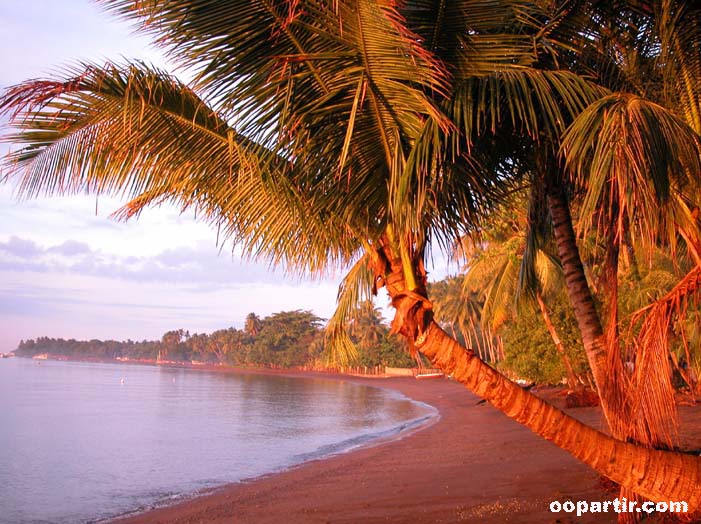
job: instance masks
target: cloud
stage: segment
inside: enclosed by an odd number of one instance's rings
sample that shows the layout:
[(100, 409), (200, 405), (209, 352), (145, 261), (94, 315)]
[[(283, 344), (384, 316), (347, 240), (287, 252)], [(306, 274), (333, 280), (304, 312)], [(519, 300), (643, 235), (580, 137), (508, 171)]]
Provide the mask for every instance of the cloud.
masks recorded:
[(85, 243), (72, 240), (69, 240), (57, 246), (54, 246), (48, 249), (47, 252), (60, 254), (68, 256), (87, 254), (91, 253), (90, 247)]
[(257, 283), (301, 284), (308, 281), (287, 279), (281, 270), (272, 271), (265, 264), (244, 261), (231, 253), (220, 253), (218, 249), (205, 243), (200, 243), (194, 247), (178, 247), (164, 250), (153, 256), (120, 255), (93, 249), (86, 243), (68, 239), (61, 244), (44, 247), (31, 240), (11, 236), (6, 242), (0, 242), (0, 270), (45, 273), (61, 273), (142, 282), (154, 282), (183, 284), (198, 288), (207, 289)]
[(0, 317), (5, 316), (34, 316), (43, 315), (51, 311), (52, 308), (41, 302), (38, 302), (35, 297), (27, 295), (19, 295), (12, 293), (0, 292)]
[(41, 251), (39, 247), (32, 241), (19, 238), (13, 235), (6, 243), (0, 243), (0, 252), (3, 252), (11, 256), (21, 258), (30, 258), (38, 255)]
[(331, 283), (311, 284), (300, 287), (289, 285), (255, 283), (220, 286), (205, 290), (180, 284), (129, 281), (71, 274), (16, 272), (3, 272), (0, 281), (0, 352), (14, 349), (19, 340), (44, 336), (86, 339), (158, 339), (167, 330), (181, 328), (194, 332), (208, 332), (233, 326), (242, 329), (247, 314), (251, 312), (264, 316), (277, 312), (297, 309), (312, 310), (320, 317), (328, 318), (333, 311), (337, 286)]

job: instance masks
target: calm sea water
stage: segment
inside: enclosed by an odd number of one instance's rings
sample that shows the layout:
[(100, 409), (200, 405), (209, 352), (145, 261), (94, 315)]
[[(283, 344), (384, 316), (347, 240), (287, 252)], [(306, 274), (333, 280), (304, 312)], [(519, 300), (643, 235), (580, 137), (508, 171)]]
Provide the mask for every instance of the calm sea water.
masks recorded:
[(116, 515), (174, 501), (185, 494), (283, 469), (310, 459), (340, 452), (418, 424), (432, 414), (428, 408), (389, 391), (336, 381), (228, 374), (148, 366), (42, 361), (15, 358), (0, 360), (0, 524), (73, 524), (94, 522)]

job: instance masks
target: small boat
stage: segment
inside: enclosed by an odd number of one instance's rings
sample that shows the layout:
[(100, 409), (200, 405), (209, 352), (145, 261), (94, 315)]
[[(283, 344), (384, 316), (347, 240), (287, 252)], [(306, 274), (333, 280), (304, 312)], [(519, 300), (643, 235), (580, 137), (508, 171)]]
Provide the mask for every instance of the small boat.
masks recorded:
[(424, 373), (416, 374), (415, 377), (417, 379), (428, 379), (443, 378), (444, 374), (440, 372), (433, 372), (431, 373)]

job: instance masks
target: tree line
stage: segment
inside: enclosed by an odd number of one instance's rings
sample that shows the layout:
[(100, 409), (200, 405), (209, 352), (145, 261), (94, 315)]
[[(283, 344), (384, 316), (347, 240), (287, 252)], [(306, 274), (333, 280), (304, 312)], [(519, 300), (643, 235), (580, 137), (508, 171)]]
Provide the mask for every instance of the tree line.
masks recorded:
[[(208, 333), (194, 333), (181, 329), (167, 331), (159, 340), (127, 341), (105, 340), (82, 340), (42, 337), (21, 341), (15, 351), (16, 356), (31, 357), (44, 353), (74, 359), (125, 359), (183, 363), (188, 362), (242, 366), (282, 368), (302, 367), (329, 368), (335, 366), (328, 359), (323, 319), (309, 311), (296, 310), (279, 312), (262, 318), (254, 313), (248, 314), (243, 329), (231, 327)], [(352, 364), (369, 367), (382, 366), (400, 367), (416, 365), (407, 353), (402, 340), (389, 334), (389, 330), (377, 309), (370, 304), (364, 304), (350, 330), (350, 336), (359, 353)]]

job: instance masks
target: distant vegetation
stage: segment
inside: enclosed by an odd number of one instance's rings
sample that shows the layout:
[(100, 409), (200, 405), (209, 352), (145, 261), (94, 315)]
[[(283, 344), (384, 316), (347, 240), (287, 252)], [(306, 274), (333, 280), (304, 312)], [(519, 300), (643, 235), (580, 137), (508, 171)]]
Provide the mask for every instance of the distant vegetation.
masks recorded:
[[(478, 252), (473, 253), (468, 267), (472, 270), (471, 278), (462, 275), (451, 277), (429, 284), (437, 320), (448, 331), (477, 351), (482, 359), (513, 378), (520, 378), (540, 384), (556, 384), (568, 379), (566, 360), (580, 383), (591, 384), (591, 376), (572, 311), (562, 286), (550, 285), (543, 291), (550, 318), (567, 360), (559, 353), (534, 300), (515, 300), (516, 284), (495, 286), (506, 272), (499, 273), (500, 263), (496, 263), (504, 243), (486, 235)], [(29, 357), (44, 353), (74, 359), (106, 359), (153, 360), (277, 368), (305, 367), (328, 368), (336, 366), (330, 359), (329, 346), (323, 320), (309, 311), (296, 310), (276, 313), (261, 319), (254, 313), (248, 314), (243, 329), (230, 328), (217, 330), (209, 334), (191, 333), (182, 329), (168, 331), (158, 340), (133, 341), (60, 339), (45, 337), (22, 341), (15, 352), (18, 356)], [(418, 364), (410, 357), (403, 338), (389, 335), (389, 328), (372, 302), (366, 301), (355, 310), (345, 328), (356, 349), (357, 357), (347, 363), (352, 366), (372, 367), (376, 366), (413, 367)], [(674, 286), (679, 271), (671, 257), (660, 252), (655, 255), (655, 271), (630, 262), (622, 269), (619, 299), (621, 312), (629, 314), (640, 307), (650, 295), (662, 295)], [(701, 307), (689, 306), (689, 318), (686, 334), (688, 348), (678, 339), (671, 346), (675, 387), (696, 386), (701, 364), (699, 319)], [(521, 255), (508, 254), (517, 269)], [(593, 263), (591, 269), (595, 281), (601, 269)], [(499, 288), (503, 296), (495, 296), (494, 287)], [(486, 271), (478, 265), (484, 261), (488, 262)]]
[[(286, 368), (306, 366), (321, 367), (326, 366), (325, 337), (321, 319), (308, 311), (295, 310), (276, 313), (262, 319), (252, 312), (248, 315), (243, 329), (230, 328), (218, 330), (208, 334), (190, 333), (182, 329), (167, 331), (160, 340), (150, 341), (80, 340), (43, 337), (22, 341), (15, 352), (17, 356), (30, 357), (44, 353), (75, 359), (110, 359), (155, 360), (179, 362), (197, 362), (226, 365)], [(358, 350), (358, 358), (355, 364), (362, 366), (411, 366), (415, 364), (404, 348), (404, 342), (396, 337), (390, 337), (388, 328), (383, 322), (378, 310), (367, 304), (359, 313), (357, 321), (351, 326), (350, 335)]]

